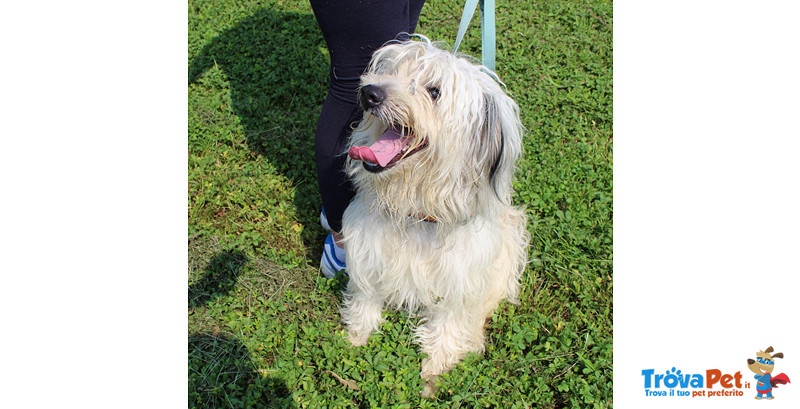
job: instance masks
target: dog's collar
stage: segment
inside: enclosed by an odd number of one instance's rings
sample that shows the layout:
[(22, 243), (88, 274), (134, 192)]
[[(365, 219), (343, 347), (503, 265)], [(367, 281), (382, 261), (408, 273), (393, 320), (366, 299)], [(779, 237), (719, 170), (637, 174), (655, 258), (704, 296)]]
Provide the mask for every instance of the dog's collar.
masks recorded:
[(418, 213), (411, 213), (410, 212), (409, 217), (417, 219), (421, 221), (430, 222), (434, 222), (432, 223), (438, 222), (436, 218), (432, 216), (426, 215), (420, 212), (416, 212)]

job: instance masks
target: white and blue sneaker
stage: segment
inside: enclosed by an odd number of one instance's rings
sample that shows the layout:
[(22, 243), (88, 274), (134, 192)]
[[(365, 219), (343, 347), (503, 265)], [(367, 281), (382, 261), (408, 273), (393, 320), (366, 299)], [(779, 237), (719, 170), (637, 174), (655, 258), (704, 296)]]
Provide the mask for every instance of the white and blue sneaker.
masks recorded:
[[(345, 253), (344, 249), (336, 245), (332, 232), (325, 239), (320, 265), (320, 268), (323, 275), (330, 279), (334, 278), (337, 272), (344, 270), (346, 275)], [(329, 231), (331, 230), (323, 207), (322, 212), (320, 216), (320, 220), (322, 227)]]
[(344, 270), (346, 275), (345, 253), (344, 249), (336, 245), (331, 232), (325, 239), (320, 268), (324, 276), (330, 279), (334, 278), (337, 272)]

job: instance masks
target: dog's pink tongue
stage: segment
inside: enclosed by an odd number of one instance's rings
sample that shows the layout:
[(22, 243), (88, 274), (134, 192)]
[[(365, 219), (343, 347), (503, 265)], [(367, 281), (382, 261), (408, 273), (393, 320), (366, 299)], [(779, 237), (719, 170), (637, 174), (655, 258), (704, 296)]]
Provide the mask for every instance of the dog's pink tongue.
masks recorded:
[(370, 146), (355, 146), (351, 147), (348, 153), (350, 158), (372, 163), (376, 163), (384, 168), (409, 142), (411, 138), (405, 137), (399, 133), (396, 129), (390, 127), (375, 143)]

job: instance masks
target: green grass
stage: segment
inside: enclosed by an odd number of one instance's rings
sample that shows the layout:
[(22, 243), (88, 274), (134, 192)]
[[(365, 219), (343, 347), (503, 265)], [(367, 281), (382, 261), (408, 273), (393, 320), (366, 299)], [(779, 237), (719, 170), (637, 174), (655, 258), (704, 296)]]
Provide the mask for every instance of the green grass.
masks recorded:
[[(419, 366), (422, 358), (411, 338), (412, 319), (404, 313), (390, 312), (380, 334), (373, 335), (367, 347), (351, 348), (344, 339), (338, 313), (343, 281), (319, 279), (318, 267), (323, 231), (318, 222), (320, 204), (313, 153), (314, 126), (326, 93), (328, 57), (324, 42), (306, 0), (238, 1), (189, 1), (189, 207), (189, 338), (188, 394), (190, 407), (604, 407), (612, 405), (612, 2), (564, 0), (542, 2), (502, 1), (497, 4), (497, 71), (518, 103), (527, 132), (515, 184), (515, 201), (529, 208), (532, 239), (531, 262), (524, 273), (520, 305), (502, 304), (486, 325), (487, 342), (484, 356), (471, 355), (442, 379), (436, 399), (420, 399)], [(453, 41), (464, 2), (447, 0), (425, 4), (417, 31), (435, 40)], [(480, 57), (480, 30), (477, 16), (459, 50)]]

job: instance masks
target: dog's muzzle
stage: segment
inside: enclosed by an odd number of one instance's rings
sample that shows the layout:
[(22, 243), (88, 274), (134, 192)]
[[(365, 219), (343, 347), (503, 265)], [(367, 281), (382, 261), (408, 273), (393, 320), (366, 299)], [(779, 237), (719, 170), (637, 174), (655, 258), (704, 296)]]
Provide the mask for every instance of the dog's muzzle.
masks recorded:
[[(389, 123), (384, 133), (371, 146), (352, 146), (347, 153), (351, 159), (362, 161), (365, 169), (372, 173), (379, 173), (393, 166), (401, 160), (416, 153), (427, 146), (427, 141), (416, 145), (411, 143), (414, 138), (410, 130), (400, 124)], [(380, 86), (369, 84), (361, 87), (359, 94), (360, 104), (364, 111), (374, 113), (377, 108), (384, 104), (388, 97), (386, 90)]]

